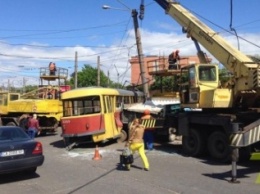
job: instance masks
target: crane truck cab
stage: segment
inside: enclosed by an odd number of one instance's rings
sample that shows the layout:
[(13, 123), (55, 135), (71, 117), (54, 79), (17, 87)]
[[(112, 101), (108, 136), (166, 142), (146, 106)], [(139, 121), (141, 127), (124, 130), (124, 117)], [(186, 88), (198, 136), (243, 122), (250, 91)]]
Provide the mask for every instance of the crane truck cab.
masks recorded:
[(190, 65), (182, 66), (179, 81), (179, 87), (180, 99), (182, 107), (199, 108), (227, 107), (229, 107), (232, 100), (232, 95), (231, 90), (222, 88), (220, 86), (219, 73), (219, 69), (217, 64), (192, 64)]

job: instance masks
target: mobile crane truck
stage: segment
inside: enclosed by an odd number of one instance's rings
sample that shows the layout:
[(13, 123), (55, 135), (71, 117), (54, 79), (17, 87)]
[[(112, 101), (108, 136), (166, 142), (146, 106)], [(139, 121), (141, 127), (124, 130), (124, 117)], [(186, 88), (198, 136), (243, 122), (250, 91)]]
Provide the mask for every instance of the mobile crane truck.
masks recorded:
[(183, 150), (187, 155), (196, 156), (207, 153), (213, 158), (218, 160), (225, 161), (230, 160), (230, 157), (232, 148), (239, 148), (240, 159), (249, 158), (251, 149), (259, 145), (260, 139), (260, 65), (227, 42), (217, 33), (203, 23), (189, 11), (175, 1), (159, 0), (155, 0), (165, 11), (169, 15), (181, 25), (188, 38), (198, 42), (223, 64), (232, 75), (229, 81), (225, 84), (220, 84), (218, 65), (206, 63), (183, 66), (178, 74), (180, 77), (179, 88), (181, 107), (177, 114), (165, 115), (165, 122), (167, 126), (173, 128), (177, 135), (182, 135), (182, 146)]

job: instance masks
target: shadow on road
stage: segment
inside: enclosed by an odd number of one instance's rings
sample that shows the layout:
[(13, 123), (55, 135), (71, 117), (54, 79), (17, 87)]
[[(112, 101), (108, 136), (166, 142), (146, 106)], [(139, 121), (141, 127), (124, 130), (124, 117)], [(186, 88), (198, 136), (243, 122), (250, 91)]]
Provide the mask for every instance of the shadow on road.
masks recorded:
[(53, 146), (53, 147), (65, 149), (64, 143), (63, 140), (60, 140), (52, 142), (49, 144)]
[[(238, 175), (235, 177), (239, 179), (246, 178), (250, 177), (250, 174), (256, 173), (260, 173), (260, 161), (248, 161), (246, 162), (239, 162), (237, 165), (237, 170), (236, 174)], [(230, 163), (230, 170), (225, 172), (219, 173), (201, 174), (203, 175), (211, 178), (218, 179), (226, 181), (230, 181), (232, 176), (232, 166)], [(210, 164), (212, 164), (211, 162)]]
[[(89, 142), (77, 143), (72, 146), (69, 150), (73, 150), (73, 149), (77, 148), (78, 149), (83, 148), (81, 149), (90, 148), (96, 148), (96, 146), (100, 147), (101, 148), (112, 145), (113, 144), (117, 143), (118, 142), (112, 140), (104, 143), (97, 143)], [(50, 145), (52, 145), (52, 146), (57, 148), (66, 149), (68, 150), (67, 146), (66, 148), (63, 140), (59, 140), (57, 141), (51, 142)]]
[(37, 173), (33, 173), (19, 172), (20, 173), (4, 174), (0, 175), (0, 184), (4, 184), (12, 182), (16, 182), (21, 181), (32, 179), (38, 178), (40, 177)]

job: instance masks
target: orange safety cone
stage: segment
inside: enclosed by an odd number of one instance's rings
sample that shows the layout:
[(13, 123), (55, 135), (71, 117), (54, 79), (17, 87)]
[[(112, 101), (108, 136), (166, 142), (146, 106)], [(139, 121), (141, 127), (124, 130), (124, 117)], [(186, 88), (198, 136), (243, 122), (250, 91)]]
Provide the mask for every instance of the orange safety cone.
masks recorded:
[(94, 156), (92, 159), (95, 160), (100, 160), (102, 157), (99, 153), (98, 145), (97, 147), (96, 145)]

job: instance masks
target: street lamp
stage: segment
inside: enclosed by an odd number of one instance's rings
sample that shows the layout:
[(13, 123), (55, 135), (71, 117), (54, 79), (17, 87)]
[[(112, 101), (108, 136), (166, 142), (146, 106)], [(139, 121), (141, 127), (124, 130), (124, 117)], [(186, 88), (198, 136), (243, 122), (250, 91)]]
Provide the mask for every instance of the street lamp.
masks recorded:
[(128, 11), (131, 9), (124, 9), (120, 8), (112, 7), (108, 5), (103, 5), (102, 8), (105, 9), (111, 9), (124, 11)]
[[(129, 9), (124, 9), (111, 7), (107, 5), (103, 5), (102, 8), (105, 9), (112, 9), (126, 11), (131, 11), (131, 12), (133, 19), (134, 26), (135, 32), (136, 44), (137, 46), (138, 58), (140, 66), (140, 71), (143, 88), (144, 93), (146, 98), (150, 98), (148, 83), (147, 82), (145, 76), (146, 72), (145, 74), (144, 61), (144, 57), (142, 47), (141, 38), (139, 29), (138, 18), (137, 20), (138, 13), (136, 9), (131, 9), (127, 7), (127, 6), (123, 4), (124, 6), (128, 8)], [(119, 3), (120, 3), (122, 4), (123, 3), (119, 1)]]

